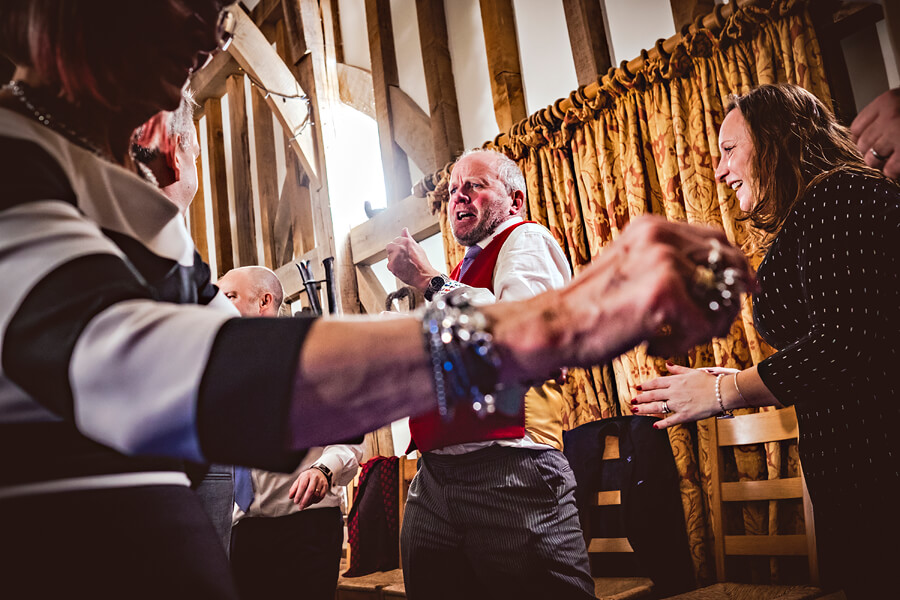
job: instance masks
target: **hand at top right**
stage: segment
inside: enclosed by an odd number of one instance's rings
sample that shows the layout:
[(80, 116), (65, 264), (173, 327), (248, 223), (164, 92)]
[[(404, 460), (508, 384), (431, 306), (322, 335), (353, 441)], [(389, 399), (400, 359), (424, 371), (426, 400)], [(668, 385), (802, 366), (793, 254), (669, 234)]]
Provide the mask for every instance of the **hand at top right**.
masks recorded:
[(866, 163), (871, 167), (883, 170), (886, 176), (893, 178), (900, 178), (900, 88), (895, 88), (881, 94), (860, 112), (851, 125), (851, 132)]

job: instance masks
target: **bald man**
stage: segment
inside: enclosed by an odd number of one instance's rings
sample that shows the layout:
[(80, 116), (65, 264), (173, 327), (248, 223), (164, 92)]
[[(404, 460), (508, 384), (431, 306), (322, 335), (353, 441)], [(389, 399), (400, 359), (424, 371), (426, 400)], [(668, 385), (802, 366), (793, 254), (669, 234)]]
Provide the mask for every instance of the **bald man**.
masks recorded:
[[(235, 499), (230, 551), (232, 570), (242, 598), (274, 598), (291, 596), (312, 599), (333, 600), (337, 583), (343, 537), (343, 521), (341, 506), (344, 501), (344, 488), (356, 474), (362, 454), (362, 438), (357, 443), (310, 448), (297, 470), (290, 474), (236, 468)], [(220, 278), (217, 285), (243, 316), (273, 317), (278, 315), (283, 301), (283, 289), (275, 273), (264, 267), (253, 266), (233, 269)]]

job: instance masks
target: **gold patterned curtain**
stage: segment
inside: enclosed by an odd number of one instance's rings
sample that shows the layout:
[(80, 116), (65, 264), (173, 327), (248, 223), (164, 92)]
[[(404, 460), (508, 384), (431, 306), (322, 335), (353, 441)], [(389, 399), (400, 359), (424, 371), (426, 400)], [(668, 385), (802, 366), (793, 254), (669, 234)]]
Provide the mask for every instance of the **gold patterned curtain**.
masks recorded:
[[(719, 158), (717, 135), (729, 94), (741, 94), (762, 83), (789, 82), (803, 86), (831, 105), (818, 44), (804, 0), (775, 0), (768, 9), (754, 6), (738, 9), (714, 31), (702, 28), (688, 33), (670, 55), (657, 43), (658, 56), (651, 58), (645, 53), (645, 67), (632, 75), (621, 69), (603, 80), (598, 94), (586, 99), (583, 87), (569, 96), (573, 109), (542, 111), (515, 127), (502, 144), (486, 143), (516, 159), (527, 179), (528, 217), (547, 226), (564, 249), (576, 273), (613, 241), (632, 218), (651, 212), (673, 220), (723, 227), (731, 241), (741, 246), (748, 236), (732, 191), (714, 180), (714, 170)], [(628, 415), (636, 384), (666, 373), (664, 359), (651, 357), (639, 347), (613, 360), (611, 364), (573, 373), (565, 389), (567, 403), (564, 419), (567, 428), (609, 416)], [(668, 431), (680, 474), (683, 505), (698, 580), (702, 583), (714, 578), (707, 504), (709, 480), (707, 423), (695, 427), (677, 426)], [(695, 348), (675, 361), (692, 366), (750, 367), (772, 353), (753, 328), (751, 304), (747, 299), (728, 336)], [(780, 445), (738, 450), (728, 468), (734, 479), (778, 478), (782, 471), (798, 471), (795, 446), (783, 459)], [(746, 507), (732, 517), (733, 525), (758, 533), (790, 533), (797, 520), (764, 504)], [(442, 209), (441, 225), (450, 266), (462, 259), (462, 249), (454, 242), (446, 221), (446, 171), (435, 175), (437, 187), (431, 199)], [(779, 580), (778, 565), (762, 565), (763, 579)], [(750, 256), (755, 267), (762, 256)]]

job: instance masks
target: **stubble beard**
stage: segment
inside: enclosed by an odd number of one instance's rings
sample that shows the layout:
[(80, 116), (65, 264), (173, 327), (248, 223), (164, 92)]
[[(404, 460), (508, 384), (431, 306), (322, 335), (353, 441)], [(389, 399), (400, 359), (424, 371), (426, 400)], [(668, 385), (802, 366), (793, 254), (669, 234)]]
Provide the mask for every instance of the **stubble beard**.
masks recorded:
[(451, 220), (451, 226), (454, 236), (458, 243), (464, 246), (473, 246), (493, 233), (499, 225), (503, 223), (509, 216), (505, 214), (496, 212), (492, 210), (484, 215), (480, 222), (477, 224), (465, 234), (459, 234), (456, 229), (455, 222)]

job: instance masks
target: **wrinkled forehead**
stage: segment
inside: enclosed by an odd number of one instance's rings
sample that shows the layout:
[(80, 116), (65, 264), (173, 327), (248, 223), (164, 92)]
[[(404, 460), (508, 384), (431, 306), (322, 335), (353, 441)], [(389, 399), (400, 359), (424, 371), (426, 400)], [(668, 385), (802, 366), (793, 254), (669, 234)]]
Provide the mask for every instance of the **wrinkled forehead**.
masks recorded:
[(487, 153), (473, 153), (458, 160), (454, 166), (451, 175), (451, 183), (461, 183), (467, 180), (476, 178), (494, 180), (498, 179), (498, 171), (496, 167), (497, 158)]

